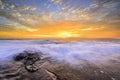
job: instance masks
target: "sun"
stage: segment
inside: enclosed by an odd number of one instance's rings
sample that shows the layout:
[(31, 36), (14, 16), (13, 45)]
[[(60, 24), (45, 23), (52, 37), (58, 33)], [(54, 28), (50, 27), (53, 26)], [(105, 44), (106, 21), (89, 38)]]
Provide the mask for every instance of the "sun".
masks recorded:
[(59, 34), (58, 32), (58, 37), (63, 38), (68, 38), (72, 37), (72, 33), (68, 32), (60, 32)]

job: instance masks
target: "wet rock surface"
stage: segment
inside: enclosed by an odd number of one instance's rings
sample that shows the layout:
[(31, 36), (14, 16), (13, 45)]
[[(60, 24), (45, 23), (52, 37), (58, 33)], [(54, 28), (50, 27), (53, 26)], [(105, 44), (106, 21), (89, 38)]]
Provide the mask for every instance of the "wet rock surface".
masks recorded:
[[(120, 62), (117, 60), (111, 60), (107, 62), (110, 65), (97, 65), (88, 61), (87, 61), (80, 59), (79, 62), (83, 64), (77, 65), (73, 65), (66, 63), (62, 61), (61, 62), (56, 60), (52, 60), (49, 55), (44, 54), (41, 52), (24, 51), (21, 53), (19, 53), (13, 57), (13, 61), (8, 62), (2, 65), (0, 65), (0, 80), (120, 80)], [(38, 70), (34, 72), (30, 72), (24, 67), (26, 66), (25, 63), (27, 60), (29, 61), (27, 58), (28, 58), (31, 57), (30, 62), (28, 65), (30, 65), (30, 66), (35, 64), (38, 68)], [(28, 56), (31, 54), (32, 54), (32, 56)]]

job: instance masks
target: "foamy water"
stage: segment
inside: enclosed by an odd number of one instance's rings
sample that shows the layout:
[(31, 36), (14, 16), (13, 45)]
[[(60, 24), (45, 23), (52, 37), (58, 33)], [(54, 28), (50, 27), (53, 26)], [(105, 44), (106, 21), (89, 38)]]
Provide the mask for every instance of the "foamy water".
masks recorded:
[(50, 54), (50, 56), (58, 60), (63, 60), (70, 63), (74, 64), (75, 63), (79, 63), (79, 59), (87, 60), (91, 62), (95, 62), (100, 61), (102, 64), (103, 62), (111, 59), (111, 60), (115, 60), (120, 61), (119, 58), (120, 60), (120, 42), (108, 42), (98, 41), (100, 42), (96, 41), (87, 41), (77, 42), (73, 42), (57, 44), (50, 42), (46, 44), (46, 41), (26, 40), (0, 40), (0, 59), (3, 60), (8, 60), (12, 59), (12, 58), (14, 55), (27, 49), (32, 50), (39, 51), (39, 50), (44, 53)]

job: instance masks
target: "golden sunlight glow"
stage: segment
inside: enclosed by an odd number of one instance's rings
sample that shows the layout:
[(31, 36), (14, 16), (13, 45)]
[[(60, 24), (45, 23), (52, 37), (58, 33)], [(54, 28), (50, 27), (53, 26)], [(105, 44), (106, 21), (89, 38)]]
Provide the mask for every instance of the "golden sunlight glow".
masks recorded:
[[(85, 0), (67, 0), (67, 3), (66, 0), (31, 0), (31, 2), (27, 2), (28, 0), (23, 0), (21, 4), (20, 0), (14, 0), (8, 1), (10, 0), (3, 1), (5, 0), (0, 0), (0, 35), (0, 39), (47, 39), (70, 40), (74, 40), (72, 39), (78, 40), (82, 38), (120, 38), (120, 29), (119, 24), (120, 26), (120, 20), (118, 17), (119, 15), (117, 7), (119, 4), (119, 0), (113, 0), (112, 2), (108, 2), (112, 0), (94, 0), (86, 2)], [(104, 1), (106, 6), (103, 6), (98, 4), (103, 3)], [(40, 4), (36, 3), (40, 1), (42, 1)], [(111, 10), (115, 11), (115, 13), (111, 11)], [(98, 10), (98, 6), (100, 7)], [(3, 8), (1, 8), (2, 5)], [(82, 4), (77, 4), (80, 3)], [(111, 6), (112, 4), (112, 8)]]
[[(4, 38), (8, 38), (12, 39), (11, 38), (17, 39), (21, 38), (20, 39), (24, 38), (23, 39), (25, 38), (26, 39), (60, 39), (69, 40), (76, 39), (76, 40), (80, 38), (115, 38), (120, 36), (120, 34), (119, 36), (120, 31), (119, 31), (108, 29), (108, 26), (104, 26), (104, 28), (100, 28), (102, 27), (96, 24), (92, 25), (93, 24), (84, 24), (75, 22), (71, 22), (67, 21), (69, 22), (55, 22), (51, 24), (48, 25), (48, 24), (43, 25), (43, 28), (42, 25), (37, 25), (37, 27), (36, 28), (28, 27), (24, 27), (21, 29), (16, 28), (11, 31), (0, 31), (0, 37), (4, 39)], [(89, 25), (90, 26), (94, 26), (89, 28), (84, 27)]]
[(74, 36), (72, 33), (68, 32), (62, 32), (58, 34), (58, 37), (63, 38), (75, 37)]

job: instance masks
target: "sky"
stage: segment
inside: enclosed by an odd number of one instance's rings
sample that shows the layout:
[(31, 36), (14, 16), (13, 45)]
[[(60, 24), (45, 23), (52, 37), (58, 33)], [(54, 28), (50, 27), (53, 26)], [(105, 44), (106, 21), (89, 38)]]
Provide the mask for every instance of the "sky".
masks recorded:
[(83, 38), (120, 38), (120, 0), (0, 0), (0, 38), (17, 38), (22, 38), (20, 39), (29, 38), (37, 39), (42, 38), (54, 39), (59, 39), (76, 38), (74, 39)]

